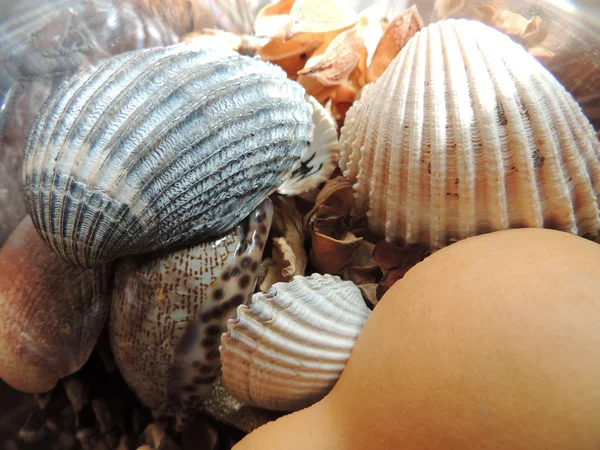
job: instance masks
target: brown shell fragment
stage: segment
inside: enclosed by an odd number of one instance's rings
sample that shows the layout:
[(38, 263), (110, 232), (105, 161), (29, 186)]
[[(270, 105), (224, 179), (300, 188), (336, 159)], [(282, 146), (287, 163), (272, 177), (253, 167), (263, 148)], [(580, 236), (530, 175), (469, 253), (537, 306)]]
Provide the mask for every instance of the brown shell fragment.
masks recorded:
[(107, 269), (86, 270), (74, 267), (60, 259), (39, 237), (29, 217), (26, 217), (10, 236), (0, 252), (0, 377), (14, 388), (27, 392), (46, 392), (53, 388), (59, 379), (78, 371), (87, 360), (96, 343), (106, 319), (109, 307), (109, 279)]

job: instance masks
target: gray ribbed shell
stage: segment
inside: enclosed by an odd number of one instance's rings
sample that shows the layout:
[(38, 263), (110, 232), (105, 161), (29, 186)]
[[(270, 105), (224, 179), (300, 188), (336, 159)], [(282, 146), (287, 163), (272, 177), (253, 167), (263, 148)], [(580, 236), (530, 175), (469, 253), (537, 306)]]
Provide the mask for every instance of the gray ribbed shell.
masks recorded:
[(107, 59), (67, 80), (47, 101), (33, 127), (25, 149), (24, 182), (28, 207), (36, 228), (45, 241), (63, 258), (80, 266), (93, 267), (128, 254), (142, 253), (194, 243), (230, 229), (246, 217), (267, 196), (282, 184), (310, 142), (312, 129), (311, 108), (305, 101), (303, 87), (287, 78), (283, 70), (271, 64), (241, 55), (205, 52), (186, 44), (166, 48), (135, 51)]

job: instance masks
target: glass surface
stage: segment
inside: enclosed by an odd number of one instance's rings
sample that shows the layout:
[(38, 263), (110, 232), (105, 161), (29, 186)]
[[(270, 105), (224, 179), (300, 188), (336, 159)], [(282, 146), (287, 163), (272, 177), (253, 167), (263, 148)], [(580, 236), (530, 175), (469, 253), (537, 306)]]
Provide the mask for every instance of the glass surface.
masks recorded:
[[(22, 153), (28, 131), (43, 103), (58, 85), (70, 75), (109, 56), (140, 48), (169, 45), (178, 42), (188, 33), (205, 28), (215, 28), (242, 35), (252, 35), (256, 14), (267, 0), (188, 0), (199, 7), (188, 11), (189, 2), (164, 0), (148, 7), (151, 1), (69, 0), (0, 0), (0, 247), (27, 214), (22, 188)], [(506, 0), (488, 1), (374, 0), (352, 0), (347, 3), (358, 12), (370, 7), (372, 15), (391, 18), (411, 5), (416, 4), (426, 24), (445, 18), (470, 18), (485, 21), (509, 31), (516, 16), (505, 15), (506, 22), (502, 22), (494, 15), (501, 11), (518, 15), (527, 23), (541, 17), (543, 24), (542, 32), (533, 26), (528, 34), (522, 29), (512, 37), (521, 43), (549, 69), (573, 95), (597, 130), (600, 126), (600, 3), (596, 0)], [(28, 445), (18, 437), (18, 432), (31, 412), (38, 407), (32, 396), (19, 393), (0, 382), (0, 448), (46, 448), (46, 440)], [(230, 433), (232, 442), (241, 437), (240, 431), (224, 426), (217, 433)], [(80, 443), (66, 440), (55, 448), (79, 448)]]

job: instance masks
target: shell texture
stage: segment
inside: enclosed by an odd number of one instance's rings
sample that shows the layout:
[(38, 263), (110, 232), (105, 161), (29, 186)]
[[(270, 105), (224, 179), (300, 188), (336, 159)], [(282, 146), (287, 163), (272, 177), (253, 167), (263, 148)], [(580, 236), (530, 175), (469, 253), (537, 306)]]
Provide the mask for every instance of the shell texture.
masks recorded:
[(285, 72), (274, 65), (234, 53), (205, 51), (184, 43), (170, 47), (135, 51), (107, 59), (69, 79), (56, 90), (42, 109), (27, 141), (23, 174), (27, 205), (40, 236), (64, 259), (84, 267), (93, 267), (122, 256), (191, 245), (230, 230), (281, 185), (310, 143), (312, 129), (311, 110), (301, 86), (286, 78)]
[(356, 339), (370, 313), (358, 288), (351, 281), (344, 281), (337, 276), (314, 274), (309, 277), (296, 276), (289, 283), (275, 283), (267, 293), (255, 293), (250, 304), (238, 307), (237, 318), (228, 322), (226, 334), (222, 335), (221, 356), (223, 367), (222, 383), (232, 395), (247, 404), (273, 410), (292, 411), (307, 407), (324, 397), (333, 387), (345, 366)]
[(393, 61), (385, 72), (349, 111), (340, 138), (341, 153), (340, 166), (345, 176), (354, 182), (356, 206), (359, 213), (367, 213), (371, 230), (398, 244), (422, 243), (437, 249), (454, 240), (491, 231), (519, 227), (551, 228), (595, 238), (600, 230), (600, 145), (591, 125), (571, 96), (542, 65), (504, 34), (476, 21), (448, 20), (430, 25), (417, 33)]
[(138, 396), (153, 412), (156, 417), (175, 417), (181, 429), (203, 397), (210, 393), (212, 385), (220, 370), (219, 337), (225, 330), (227, 320), (235, 316), (236, 309), (240, 304), (248, 302), (256, 286), (259, 265), (270, 228), (273, 212), (271, 201), (267, 198), (246, 220), (224, 235), (186, 249), (126, 257), (117, 262), (109, 329), (111, 344), (116, 361), (124, 378)]
[(58, 380), (79, 370), (88, 359), (106, 322), (110, 303), (110, 278), (108, 268), (89, 270), (74, 267), (61, 259), (40, 239), (30, 219), (26, 217), (14, 231), (0, 250), (0, 377), (14, 388), (27, 392), (36, 393), (47, 392), (55, 386)]
[(312, 118), (314, 125), (313, 137), (311, 145), (306, 151), (299, 164), (293, 171), (291, 175), (277, 191), (280, 195), (298, 195), (316, 188), (322, 183), (328, 179), (337, 167), (339, 156), (338, 128), (335, 120), (331, 113), (325, 108), (312, 96), (306, 95), (307, 100), (313, 108)]

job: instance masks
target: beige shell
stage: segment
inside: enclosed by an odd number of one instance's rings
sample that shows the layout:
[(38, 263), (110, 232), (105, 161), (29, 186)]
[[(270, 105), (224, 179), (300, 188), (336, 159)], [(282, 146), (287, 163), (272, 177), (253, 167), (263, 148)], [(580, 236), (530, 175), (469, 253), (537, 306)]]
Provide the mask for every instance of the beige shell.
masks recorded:
[(448, 20), (430, 25), (413, 37), (384, 73), (349, 111), (340, 137), (340, 166), (345, 176), (354, 182), (357, 211), (368, 215), (370, 229), (397, 244), (423, 243), (436, 248), (455, 240), (491, 231), (517, 227), (545, 227), (596, 238), (600, 229), (600, 211), (598, 201), (600, 193), (600, 144), (591, 126), (578, 105), (549, 72), (520, 46), (498, 31), (476, 21)]
[(277, 191), (279, 194), (292, 196), (301, 194), (316, 188), (330, 177), (336, 168), (339, 157), (338, 125), (336, 121), (329, 110), (324, 107), (313, 97), (305, 94), (306, 101), (312, 106), (312, 119), (314, 126), (311, 144), (304, 154), (301, 160), (290, 176)]
[(238, 307), (237, 318), (229, 321), (227, 333), (222, 335), (221, 358), (223, 367), (222, 382), (232, 395), (248, 405), (274, 410), (289, 411), (301, 409), (323, 398), (332, 388), (341, 374), (358, 335), (370, 313), (357, 287), (351, 281), (343, 281), (337, 276), (314, 274), (309, 277), (296, 276), (291, 282), (274, 284), (268, 293), (255, 293), (250, 304)]

